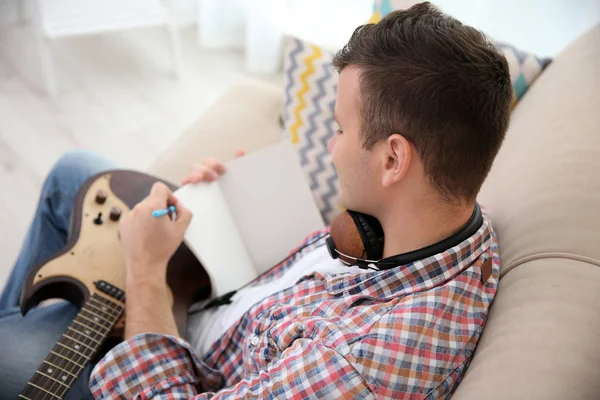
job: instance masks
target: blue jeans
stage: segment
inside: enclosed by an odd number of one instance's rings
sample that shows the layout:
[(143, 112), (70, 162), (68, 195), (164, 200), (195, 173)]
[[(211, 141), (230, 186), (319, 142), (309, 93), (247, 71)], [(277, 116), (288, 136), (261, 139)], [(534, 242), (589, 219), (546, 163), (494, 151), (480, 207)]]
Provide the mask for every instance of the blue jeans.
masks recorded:
[[(115, 168), (113, 163), (93, 153), (84, 151), (76, 151), (65, 154), (55, 165), (45, 181), (35, 215), (17, 260), (4, 290), (0, 298), (0, 399), (15, 399), (25, 386), (77, 313), (75, 306), (65, 302), (33, 309), (23, 318), (18, 306), (21, 288), (27, 273), (32, 266), (63, 248), (67, 240), (69, 221), (74, 199), (82, 183), (88, 178), (96, 173)], [(93, 399), (88, 386), (89, 378), (93, 365), (88, 365), (74, 384), (65, 399)]]

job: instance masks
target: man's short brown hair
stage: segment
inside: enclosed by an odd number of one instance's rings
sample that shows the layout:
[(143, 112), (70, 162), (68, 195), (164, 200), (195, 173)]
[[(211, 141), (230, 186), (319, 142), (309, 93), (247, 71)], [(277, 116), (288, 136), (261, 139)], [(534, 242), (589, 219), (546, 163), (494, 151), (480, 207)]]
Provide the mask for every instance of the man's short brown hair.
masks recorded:
[(339, 72), (348, 65), (356, 65), (360, 71), (361, 111), (361, 131), (365, 148), (370, 149), (378, 142), (398, 132), (412, 143), (421, 157), (428, 180), (444, 200), (461, 203), (475, 199), (501, 145), (508, 125), (512, 91), (507, 60), (486, 38), (481, 32), (444, 14), (427, 2), (418, 4), (406, 10), (392, 12), (376, 24), (363, 25), (356, 29), (349, 41), (335, 56), (333, 64)]

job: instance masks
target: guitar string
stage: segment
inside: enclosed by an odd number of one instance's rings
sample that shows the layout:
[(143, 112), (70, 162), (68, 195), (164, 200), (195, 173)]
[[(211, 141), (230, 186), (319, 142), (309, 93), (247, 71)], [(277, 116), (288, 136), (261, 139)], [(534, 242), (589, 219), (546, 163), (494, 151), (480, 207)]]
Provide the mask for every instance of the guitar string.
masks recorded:
[[(64, 357), (64, 361), (54, 358), (53, 360), (58, 364), (57, 367), (70, 374), (68, 375), (63, 375), (57, 379), (56, 375), (49, 377), (42, 373), (38, 375), (37, 370), (32, 380), (36, 380), (33, 387), (39, 392), (40, 390), (44, 393), (42, 399), (45, 400), (47, 395), (52, 396), (57, 394), (57, 388), (62, 392), (59, 395), (61, 399), (68, 391), (94, 353), (99, 350), (100, 344), (96, 341), (97, 350), (87, 349), (81, 349), (83, 352), (78, 352), (70, 347), (68, 343), (64, 343), (65, 347), (58, 340), (56, 349), (59, 356)], [(94, 293), (82, 308), (82, 310), (90, 314), (90, 304), (97, 311), (107, 315), (109, 318), (101, 315), (97, 315), (110, 324), (108, 327), (98, 321), (90, 322), (101, 328), (104, 332), (99, 334), (105, 338), (121, 316), (119, 313), (123, 313), (123, 307)], [(95, 328), (91, 327), (94, 334), (99, 335)], [(83, 337), (84, 344), (93, 345), (93, 343), (84, 343), (88, 341)], [(74, 321), (80, 325), (86, 327), (74, 318)], [(36, 383), (42, 384), (43, 388), (37, 387)], [(51, 352), (47, 358), (51, 358), (54, 354)], [(74, 357), (69, 355), (68, 351), (74, 354)], [(46, 393), (44, 388), (47, 388), (49, 393)], [(51, 368), (45, 371), (50, 371), (54, 372)], [(118, 306), (121, 310), (113, 308)], [(68, 365), (73, 363), (73, 368)], [(63, 383), (59, 382), (62, 377)], [(73, 342), (73, 339), (66, 338)], [(96, 308), (100, 304), (100, 309)], [(41, 372), (42, 368), (38, 370)]]
[[(64, 369), (72, 375), (63, 375), (71, 378), (64, 379), (69, 381), (69, 387), (66, 388), (55, 382), (47, 378), (42, 376), (41, 380), (45, 383), (41, 386), (44, 386), (51, 392), (63, 397), (70, 388), (71, 385), (84, 368), (86, 363), (90, 359), (86, 356), (83, 356), (78, 354), (68, 346), (63, 346), (59, 340), (50, 354), (53, 355), (52, 351), (56, 350), (56, 355), (62, 358), (60, 362), (56, 359), (57, 364), (64, 368)], [(104, 326), (97, 323), (93, 323), (102, 329), (102, 331), (106, 330)], [(87, 311), (85, 304), (81, 311)], [(97, 331), (93, 326), (89, 327)], [(88, 325), (93, 322), (88, 321)], [(81, 354), (86, 354), (85, 352)]]
[[(44, 361), (48, 361), (56, 364), (56, 366), (64, 371), (69, 373), (69, 375), (62, 375), (70, 377), (64, 380), (69, 380), (68, 385), (70, 388), (70, 386), (82, 370), (80, 356), (76, 358), (69, 355), (69, 347), (63, 347), (60, 343), (60, 339), (57, 343), (50, 352), (50, 353)], [(43, 396), (44, 400), (46, 396), (46, 391), (52, 396), (57, 396), (59, 394), (57, 389), (61, 389), (61, 397), (66, 391), (63, 389), (69, 390), (69, 388), (63, 388), (60, 384), (45, 376), (36, 373), (29, 383), (39, 391), (45, 392)], [(51, 368), (47, 368), (45, 372), (55, 371)], [(37, 386), (38, 382), (42, 387)]]
[[(82, 309), (88, 306), (90, 302), (97, 303), (102, 307), (104, 305), (112, 311), (107, 313), (111, 318), (109, 323), (109, 327), (102, 326), (103, 330), (107, 331), (101, 334), (105, 338), (107, 337), (109, 332), (121, 316), (119, 313), (122, 313), (123, 307), (116, 304), (109, 300), (95, 294), (94, 294)], [(76, 354), (77, 362), (81, 362), (84, 366), (89, 362), (93, 353), (89, 353), (91, 354), (82, 361), (80, 359), (81, 355)], [(63, 397), (71, 389), (69, 388), (61, 387), (61, 392), (60, 396)], [(78, 376), (84, 368), (76, 367), (80, 370), (77, 373)], [(122, 309), (119, 311), (114, 309), (112, 306), (119, 307)], [(76, 378), (71, 377), (71, 379), (73, 382)], [(99, 351), (100, 344), (97, 344), (98, 349)]]
[[(37, 373), (41, 369), (41, 367), (27, 384), (32, 387), (37, 394), (43, 392), (43, 398), (44, 400), (48, 394), (52, 397), (59, 397), (58, 391), (55, 385), (60, 386), (59, 384), (43, 375)], [(67, 354), (63, 354), (64, 351), (61, 351), (61, 347), (55, 345), (47, 358), (51, 359), (53, 364), (54, 363), (63, 370), (76, 375), (82, 370), (76, 366), (74, 371), (70, 365), (71, 364), (76, 365), (74, 360), (71, 359)], [(69, 381), (69, 386), (73, 382), (73, 375)], [(53, 373), (53, 369), (48, 369), (47, 372)], [(35, 397), (39, 400), (39, 395)], [(55, 349), (57, 353), (53, 353)], [(37, 385), (39, 383), (41, 387)], [(60, 391), (64, 393), (64, 390)], [(63, 393), (59, 395), (65, 394)]]
[[(106, 332), (102, 333), (102, 337), (106, 338), (111, 330), (113, 329), (114, 325), (122, 315), (119, 314), (123, 312), (123, 307), (118, 305), (107, 299), (105, 299), (101, 296), (94, 294), (86, 304), (83, 308), (88, 307), (91, 303), (93, 306), (100, 305), (100, 307), (105, 307), (111, 311), (107, 312), (104, 310), (97, 310), (102, 311), (110, 316), (109, 325), (108, 327), (101, 325)], [(91, 357), (94, 352), (90, 352), (89, 356), (82, 362), (84, 366), (90, 361)], [(61, 396), (67, 395), (66, 394), (70, 388), (61, 388)], [(80, 361), (80, 355), (76, 355), (78, 363)], [(113, 306), (122, 308), (120, 310), (115, 310)], [(99, 350), (101, 345), (97, 344), (97, 351)], [(82, 368), (81, 368), (77, 375), (81, 372)], [(76, 378), (72, 378), (73, 382)]]

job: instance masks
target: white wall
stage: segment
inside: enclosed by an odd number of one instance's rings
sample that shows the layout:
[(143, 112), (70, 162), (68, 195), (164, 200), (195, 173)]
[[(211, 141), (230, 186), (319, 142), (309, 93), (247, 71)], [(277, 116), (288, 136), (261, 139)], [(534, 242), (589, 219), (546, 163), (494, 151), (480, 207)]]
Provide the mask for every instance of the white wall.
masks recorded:
[[(197, 19), (198, 23), (197, 32), (199, 44), (203, 47), (214, 48), (218, 48), (243, 47), (244, 39), (246, 12), (245, 6), (236, 0), (199, 0), (197, 3)], [(182, 1), (191, 1), (189, 0), (179, 0)]]
[[(336, 49), (344, 45), (355, 28), (368, 20), (372, 12), (372, 0), (196, 0), (174, 0), (179, 14), (183, 20), (190, 19), (191, 12), (197, 15), (199, 43), (205, 47), (245, 47), (247, 68), (264, 71), (276, 71), (276, 62), (267, 60), (278, 55), (281, 33), (289, 33), (321, 45)], [(533, 52), (540, 56), (554, 56), (582, 33), (600, 22), (600, 0), (431, 0), (445, 12), (483, 31), (493, 39), (511, 44), (521, 49)], [(418, 1), (412, 0), (392, 0), (395, 6), (408, 7)], [(247, 23), (250, 16), (252, 23)]]
[(180, 25), (185, 26), (191, 25), (196, 23), (197, 9), (197, 0), (170, 0), (172, 2), (176, 18)]
[[(369, 18), (372, 8), (372, 0), (199, 0), (197, 9), (198, 21), (198, 35), (201, 45), (205, 47), (243, 47), (246, 41), (245, 25), (247, 16), (253, 16), (260, 24), (265, 25), (262, 34), (257, 34), (258, 29), (250, 29), (249, 33), (263, 41), (276, 32), (284, 32), (294, 34), (323, 45), (337, 46), (345, 42), (356, 26), (364, 22)], [(181, 13), (192, 8), (182, 3), (195, 1), (193, 0), (176, 0), (180, 3)], [(268, 10), (264, 11), (260, 8), (267, 6)]]
[(341, 47), (349, 38), (357, 26), (366, 23), (372, 15), (373, 4), (372, 0), (288, 0), (288, 11), (284, 18), (282, 28), (285, 32), (326, 47)]
[[(522, 49), (532, 51), (543, 56), (553, 56), (586, 30), (600, 22), (600, 0), (432, 0), (443, 10), (464, 22), (484, 31), (493, 38), (513, 44)], [(341, 46), (351, 33), (354, 27), (364, 22), (370, 13), (372, 0), (277, 0), (289, 5), (290, 12), (281, 18), (282, 29), (292, 33), (300, 34), (309, 40), (319, 41), (324, 45)], [(201, 21), (200, 29), (205, 38), (203, 45), (214, 44), (218, 46), (222, 44), (242, 46), (244, 41), (244, 20), (246, 13), (245, 7), (251, 7), (261, 1), (243, 0), (173, 0), (179, 20), (184, 24), (195, 23), (198, 15), (197, 6), (213, 10), (218, 7), (217, 18), (209, 17)], [(415, 0), (394, 0), (395, 3), (406, 5), (415, 4)]]
[[(496, 40), (503, 41), (542, 56), (554, 56), (576, 38), (592, 26), (600, 23), (600, 0), (431, 0), (445, 12), (483, 31)], [(309, 40), (317, 41), (323, 45), (334, 45), (341, 46), (349, 37), (355, 27), (364, 22), (370, 15), (372, 0), (287, 0), (291, 11), (285, 25), (286, 31), (299, 34)], [(393, 0), (394, 5), (409, 6), (418, 2), (413, 0)]]
[(576, 38), (588, 29), (600, 22), (600, 0), (458, 0), (434, 0), (433, 3), (439, 5), (442, 10), (454, 16), (462, 21), (483, 31), (495, 39), (512, 44), (524, 50), (532, 51), (541, 56), (554, 56)]

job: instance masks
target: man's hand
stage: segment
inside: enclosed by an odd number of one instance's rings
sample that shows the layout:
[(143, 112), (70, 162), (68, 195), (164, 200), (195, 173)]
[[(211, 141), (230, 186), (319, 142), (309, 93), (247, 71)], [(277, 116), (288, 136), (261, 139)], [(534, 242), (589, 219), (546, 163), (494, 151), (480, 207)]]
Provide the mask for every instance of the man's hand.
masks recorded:
[[(181, 243), (185, 232), (192, 218), (191, 212), (179, 203), (167, 186), (162, 183), (155, 183), (148, 197), (141, 202), (121, 221), (120, 230), (121, 243), (124, 251), (126, 262), (126, 319), (125, 336), (127, 340), (135, 335), (150, 332), (171, 335), (179, 335), (171, 309), (166, 281), (166, 271), (168, 262)], [(152, 210), (167, 208), (172, 205), (176, 206), (177, 219), (173, 222), (169, 216), (152, 218)]]
[[(165, 282), (167, 263), (182, 242), (184, 234), (192, 217), (191, 212), (181, 204), (165, 184), (159, 182), (154, 184), (148, 197), (134, 207), (128, 215), (121, 220), (120, 231), (121, 242), (125, 255), (128, 281), (146, 281), (150, 279)], [(163, 209), (172, 205), (176, 207), (176, 220), (172, 221), (169, 216), (152, 218), (152, 210)]]
[[(150, 195), (136, 206), (121, 222), (120, 229), (121, 242), (125, 255), (127, 272), (126, 287), (126, 318), (125, 339), (140, 334), (150, 332), (171, 335), (179, 335), (171, 309), (166, 282), (166, 270), (168, 262), (182, 241), (185, 232), (192, 218), (191, 212), (179, 203), (167, 186), (161, 183), (155, 183), (152, 188)], [(210, 182), (215, 180), (226, 171), (224, 165), (212, 157), (193, 166), (187, 177), (182, 182), (182, 186), (189, 183)], [(175, 204), (177, 217), (174, 222), (167, 216), (152, 218), (152, 211), (165, 208)], [(245, 150), (236, 150), (235, 158), (245, 155)]]
[[(225, 166), (220, 162), (214, 158), (207, 158), (201, 163), (193, 165), (186, 178), (184, 178), (181, 184), (182, 186), (189, 183), (209, 182), (213, 182), (226, 172)], [(235, 150), (235, 158), (243, 157), (247, 152), (242, 149)]]

